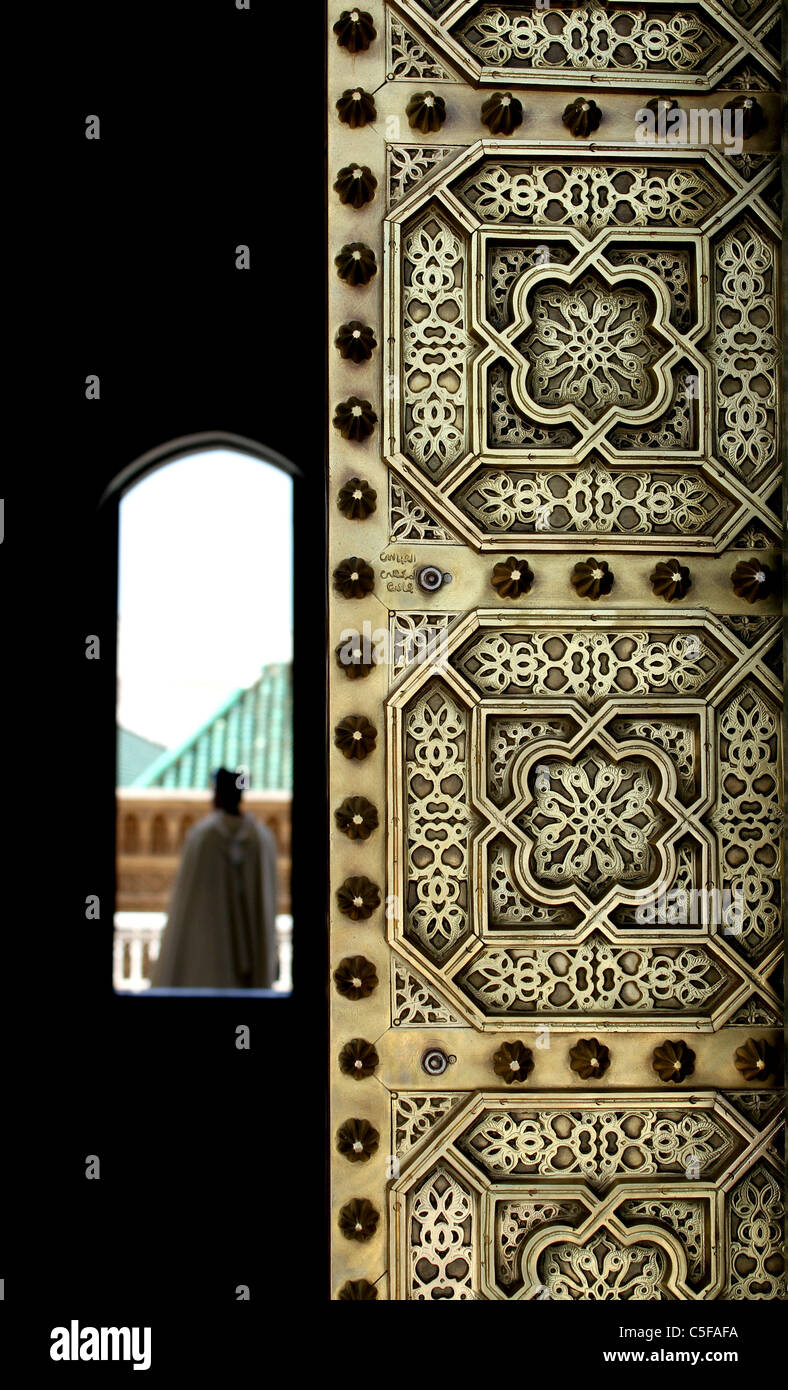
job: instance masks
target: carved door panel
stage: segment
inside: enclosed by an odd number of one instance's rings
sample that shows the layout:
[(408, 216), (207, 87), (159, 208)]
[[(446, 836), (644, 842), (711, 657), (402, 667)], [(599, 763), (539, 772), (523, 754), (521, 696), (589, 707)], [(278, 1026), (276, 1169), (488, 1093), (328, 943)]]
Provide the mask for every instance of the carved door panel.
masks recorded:
[[(774, 1299), (782, 1296), (779, 1035), (781, 1015), (780, 552), (777, 7), (748, 2), (532, 5), (401, 0), (329, 14), (331, 735), (331, 1058), (334, 1297), (395, 1299)], [(672, 112), (681, 142), (665, 143)]]

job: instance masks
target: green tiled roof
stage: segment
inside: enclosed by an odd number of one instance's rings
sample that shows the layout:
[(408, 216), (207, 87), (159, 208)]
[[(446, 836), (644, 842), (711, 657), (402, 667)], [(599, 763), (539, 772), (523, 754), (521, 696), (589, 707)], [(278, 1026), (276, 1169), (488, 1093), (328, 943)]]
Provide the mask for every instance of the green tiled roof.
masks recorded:
[(133, 781), (133, 787), (165, 787), (175, 789), (210, 790), (211, 773), (221, 765), (229, 769), (248, 768), (250, 775), (250, 789), (255, 791), (292, 790), (292, 676), (289, 662), (266, 665), (257, 681), (249, 688), (235, 692), (205, 724), (180, 747), (163, 753)]
[(166, 751), (163, 744), (153, 742), (119, 726), (117, 732), (117, 785), (124, 788), (132, 785), (159, 756)]

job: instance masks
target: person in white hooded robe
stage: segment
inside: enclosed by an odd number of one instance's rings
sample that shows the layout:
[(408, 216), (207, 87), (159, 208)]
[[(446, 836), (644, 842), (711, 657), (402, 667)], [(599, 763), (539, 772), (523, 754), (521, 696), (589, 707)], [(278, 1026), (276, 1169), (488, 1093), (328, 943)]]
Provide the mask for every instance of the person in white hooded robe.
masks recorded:
[(233, 989), (273, 987), (278, 971), (276, 927), (277, 883), (277, 855), (275, 839), (270, 829), (240, 809), (241, 793), (236, 775), (221, 767), (214, 775), (214, 812), (193, 826), (187, 834), (171, 898), (167, 920), (152, 978), (152, 987)]

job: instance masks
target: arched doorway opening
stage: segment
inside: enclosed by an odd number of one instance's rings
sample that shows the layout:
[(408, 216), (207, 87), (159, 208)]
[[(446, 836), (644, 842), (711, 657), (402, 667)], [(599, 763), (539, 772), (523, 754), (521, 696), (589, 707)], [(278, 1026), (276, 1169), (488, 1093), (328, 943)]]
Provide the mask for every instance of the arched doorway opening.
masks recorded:
[[(214, 775), (219, 767), (231, 770), (243, 792), (242, 808), (275, 842), (275, 917), (278, 969), (265, 984), (281, 995), (291, 991), (292, 921), (290, 898), (290, 836), (292, 788), (292, 688), (293, 464), (259, 445), (231, 435), (204, 435), (177, 440), (138, 460), (116, 478), (103, 499), (118, 507), (118, 574), (116, 716), (116, 891), (112, 982), (117, 993), (157, 994), (157, 964), (189, 833), (214, 816)], [(209, 970), (199, 985), (178, 992), (225, 992), (241, 983), (221, 972), (214, 981)], [(221, 909), (212, 904), (210, 922), (221, 932)]]

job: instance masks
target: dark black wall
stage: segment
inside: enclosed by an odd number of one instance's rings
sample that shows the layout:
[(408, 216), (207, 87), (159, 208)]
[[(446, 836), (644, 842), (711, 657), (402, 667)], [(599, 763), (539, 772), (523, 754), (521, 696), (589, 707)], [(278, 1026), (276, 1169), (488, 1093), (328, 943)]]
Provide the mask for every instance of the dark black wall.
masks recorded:
[[(48, 850), (15, 930), (23, 929), (27, 979), (6, 981), (6, 988), (42, 991), (23, 1093), (40, 1136), (28, 1164), (31, 1188), (5, 1270), (6, 1307), (35, 1320), (36, 1362), (57, 1375), (128, 1374), (131, 1368), (51, 1366), (48, 1329), (75, 1316), (84, 1324), (153, 1324), (154, 1370), (162, 1380), (231, 1346), (244, 1363), (280, 1306), (317, 1305), (330, 1297), (326, 1266), (324, 1161), (326, 1049), (324, 592), (325, 474), (323, 6), (312, 2), (296, 13), (254, 0), (251, 12), (237, 11), (233, 0), (136, 0), (133, 5), (84, 0), (61, 19), (62, 68), (49, 135), (54, 177), (45, 197), (54, 292), (34, 333), (45, 385), (27, 456), (16, 460), (7, 482), (5, 564), (15, 561), (36, 620), (22, 682), (32, 690), (23, 795), (36, 824), (47, 823)], [(293, 460), (303, 476), (296, 484), (295, 755), (294, 845), (295, 993), (289, 1000), (117, 999), (111, 987), (114, 872), (114, 641), (117, 505), (97, 506), (112, 477), (151, 448), (199, 431), (227, 431), (259, 441)], [(102, 638), (101, 661), (84, 660), (86, 634)], [(85, 896), (100, 895), (101, 922), (85, 921)], [(85, 1157), (100, 1155), (101, 1181), (85, 1181)], [(101, 116), (100, 142), (83, 138), (88, 114)], [(235, 1049), (235, 1027), (251, 1025), (251, 1051)], [(85, 400), (85, 376), (100, 375), (101, 400)], [(251, 270), (235, 269), (235, 246), (250, 246)], [(251, 1302), (236, 1302), (236, 1285), (251, 1285)], [(255, 544), (239, 517), (239, 546)], [(281, 57), (299, 52), (297, 71)], [(204, 1351), (193, 1354), (197, 1326)]]

